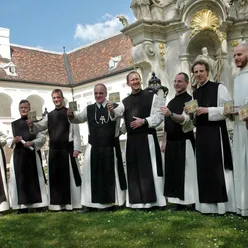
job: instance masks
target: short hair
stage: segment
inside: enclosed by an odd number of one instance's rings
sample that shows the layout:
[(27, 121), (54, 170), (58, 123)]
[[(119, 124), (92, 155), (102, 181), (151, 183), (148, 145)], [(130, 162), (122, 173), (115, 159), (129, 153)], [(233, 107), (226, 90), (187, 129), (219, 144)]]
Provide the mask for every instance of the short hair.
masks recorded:
[(52, 95), (55, 93), (60, 93), (61, 96), (64, 97), (63, 94), (62, 90), (60, 89), (54, 89), (51, 94)]
[(133, 74), (138, 74), (138, 75), (141, 81), (141, 77), (140, 74), (136, 71), (132, 71), (128, 73), (126, 77), (126, 82), (128, 82), (129, 78), (130, 75)]
[(21, 104), (25, 104), (26, 102), (30, 107), (30, 102), (28, 100), (24, 99), (19, 102), (19, 107)]
[(210, 67), (208, 63), (204, 60), (198, 60), (200, 61), (195, 61), (192, 66), (191, 68), (191, 72), (194, 73), (194, 67), (197, 65), (204, 65), (207, 72), (211, 71), (210, 70)]
[(244, 48), (248, 54), (248, 41), (245, 41), (243, 42), (236, 47), (244, 47)]
[(181, 72), (176, 75), (183, 75), (184, 76), (184, 80), (185, 82), (189, 82), (189, 77), (186, 73), (182, 72)]
[(97, 86), (100, 86), (104, 87), (106, 94), (107, 92), (107, 87), (102, 83), (97, 83), (94, 87), (94, 91)]

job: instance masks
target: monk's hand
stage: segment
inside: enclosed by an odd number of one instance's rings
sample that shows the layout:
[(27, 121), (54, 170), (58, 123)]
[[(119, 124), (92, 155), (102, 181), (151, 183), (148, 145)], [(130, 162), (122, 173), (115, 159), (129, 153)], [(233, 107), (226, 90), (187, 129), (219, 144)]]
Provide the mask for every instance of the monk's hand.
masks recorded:
[(77, 158), (80, 152), (76, 150), (74, 150), (73, 155), (74, 158)]
[(140, 127), (144, 125), (145, 123), (145, 119), (144, 119), (137, 117), (133, 117), (133, 119), (136, 119), (130, 123), (130, 127), (133, 129), (139, 128)]
[(107, 107), (112, 117), (114, 116), (114, 107), (112, 102), (108, 102), (107, 105)]
[(184, 107), (184, 112), (188, 115), (189, 115), (189, 111), (187, 106)]
[(166, 142), (162, 142), (161, 147), (161, 152), (164, 153), (165, 151)]
[(171, 116), (171, 112), (167, 107), (163, 106), (164, 107), (160, 107), (160, 110), (162, 114), (166, 117), (170, 117)]
[(67, 111), (67, 115), (69, 120), (73, 120), (74, 119), (74, 115), (73, 111), (72, 111), (68, 109)]
[(33, 128), (33, 121), (31, 120), (26, 120), (26, 122), (29, 128)]
[(32, 146), (33, 146), (33, 142), (31, 141), (27, 141), (24, 145), (24, 147), (28, 148)]
[(207, 114), (209, 112), (207, 107), (198, 107), (195, 112), (196, 116), (199, 116), (203, 114)]
[(242, 119), (244, 122), (248, 122), (248, 116)]
[(18, 143), (22, 140), (22, 136), (18, 136), (14, 137), (14, 138), (12, 142), (12, 144), (14, 144)]

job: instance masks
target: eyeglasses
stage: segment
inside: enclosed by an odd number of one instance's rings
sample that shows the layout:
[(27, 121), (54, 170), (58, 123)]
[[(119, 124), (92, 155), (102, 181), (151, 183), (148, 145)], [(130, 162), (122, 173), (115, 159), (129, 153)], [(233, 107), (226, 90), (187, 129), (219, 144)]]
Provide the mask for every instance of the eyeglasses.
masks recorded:
[(177, 83), (184, 83), (186, 81), (178, 80), (174, 80), (173, 82), (174, 84)]

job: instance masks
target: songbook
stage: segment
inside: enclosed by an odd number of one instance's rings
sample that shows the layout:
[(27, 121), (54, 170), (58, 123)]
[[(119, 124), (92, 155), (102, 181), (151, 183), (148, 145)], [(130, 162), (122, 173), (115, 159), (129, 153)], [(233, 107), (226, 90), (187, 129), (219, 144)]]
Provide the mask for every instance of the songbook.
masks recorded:
[(30, 111), (28, 114), (28, 120), (35, 121), (37, 120), (36, 115), (36, 111)]
[(229, 114), (234, 112), (234, 101), (232, 100), (228, 101), (227, 100), (224, 104), (224, 112), (225, 114)]
[(188, 111), (188, 113), (194, 113), (198, 107), (198, 103), (197, 100), (192, 100), (190, 101), (185, 103), (185, 107), (187, 107)]
[(248, 104), (243, 105), (241, 108), (240, 106), (239, 113), (240, 120), (244, 120), (243, 119), (248, 117)]
[(115, 93), (110, 93), (109, 96), (109, 101), (112, 102), (116, 102), (114, 103), (120, 102), (120, 93), (118, 92), (113, 92)]
[(77, 111), (77, 102), (75, 101), (71, 101), (73, 102), (69, 102), (69, 110), (73, 112), (76, 111)]

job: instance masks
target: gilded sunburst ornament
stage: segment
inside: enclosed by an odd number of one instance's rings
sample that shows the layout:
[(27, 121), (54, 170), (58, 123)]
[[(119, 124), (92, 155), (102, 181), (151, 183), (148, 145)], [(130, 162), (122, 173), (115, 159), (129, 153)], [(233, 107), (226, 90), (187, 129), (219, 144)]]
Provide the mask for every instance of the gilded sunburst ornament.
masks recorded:
[(226, 39), (226, 34), (219, 31), (219, 22), (218, 18), (215, 13), (211, 10), (207, 9), (203, 9), (194, 14), (194, 15), (190, 23), (191, 33), (191, 37), (193, 37), (200, 32), (204, 30), (210, 30), (214, 31), (217, 35), (220, 41), (224, 41), (222, 40)]

